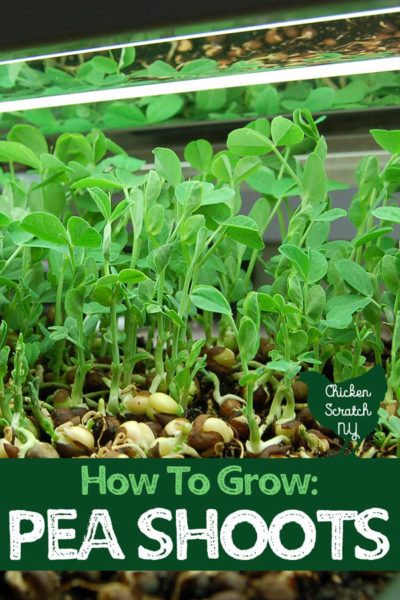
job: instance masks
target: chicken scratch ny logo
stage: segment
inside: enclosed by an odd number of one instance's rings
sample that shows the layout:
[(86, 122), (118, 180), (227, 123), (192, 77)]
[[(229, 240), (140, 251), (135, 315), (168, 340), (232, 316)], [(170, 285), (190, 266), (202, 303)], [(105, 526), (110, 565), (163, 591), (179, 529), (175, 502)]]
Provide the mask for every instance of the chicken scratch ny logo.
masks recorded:
[(374, 430), (378, 421), (378, 410), (387, 390), (387, 386), (384, 369), (380, 366), (375, 366), (363, 375), (340, 383), (332, 383), (324, 376), (316, 372), (308, 371), (301, 373), (299, 379), (308, 385), (308, 406), (315, 419), (322, 425), (333, 430), (337, 435), (345, 440), (342, 453), (350, 441), (355, 442), (353, 452), (366, 436)]

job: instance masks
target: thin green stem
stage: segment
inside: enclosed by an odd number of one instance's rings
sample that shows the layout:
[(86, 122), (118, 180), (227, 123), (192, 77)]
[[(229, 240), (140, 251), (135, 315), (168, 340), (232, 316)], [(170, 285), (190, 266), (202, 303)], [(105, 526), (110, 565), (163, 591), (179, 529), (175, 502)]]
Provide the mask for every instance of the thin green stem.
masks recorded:
[[(62, 308), (63, 290), (65, 271), (65, 260), (63, 262), (57, 285), (56, 301), (55, 306), (55, 320), (54, 322), (55, 326), (61, 326), (63, 319)], [(59, 378), (61, 368), (62, 358), (65, 346), (65, 340), (59, 340), (56, 344), (56, 355), (54, 363), (54, 372), (57, 378)]]
[(111, 335), (112, 341), (111, 347), (112, 349), (112, 375), (108, 405), (107, 407), (109, 412), (114, 415), (118, 414), (119, 410), (119, 392), (121, 369), (118, 336), (118, 325), (116, 307), (116, 291), (114, 291), (110, 306)]
[[(244, 282), (245, 289), (247, 289), (249, 284), (256, 261), (260, 253), (260, 250), (253, 250), (249, 264), (246, 274)], [(264, 232), (266, 231), (275, 215), (279, 209), (283, 200), (283, 197), (280, 197), (276, 202), (267, 220), (265, 225)]]
[(304, 187), (302, 182), (297, 175), (290, 166), (286, 159), (279, 151), (274, 145), (272, 149), (274, 153), (282, 164), (288, 173), (292, 178), (295, 182), (297, 186), (298, 186), (301, 193), (301, 194), (305, 192)]
[[(253, 403), (254, 382), (251, 382), (246, 385), (246, 406), (243, 412), (246, 416), (250, 432), (250, 444), (255, 454), (260, 450), (261, 437), (257, 421), (256, 421)], [(244, 375), (245, 376), (249, 374), (249, 369), (239, 342), (239, 333), (233, 318), (230, 314), (228, 317), (235, 335), (239, 350), (241, 364)]]
[(22, 245), (19, 245), (16, 249), (5, 262), (2, 268), (2, 271), (5, 271), (7, 268), (13, 261), (19, 253), (23, 247)]
[[(160, 383), (165, 379), (165, 373), (163, 357), (163, 350), (165, 342), (164, 325), (164, 317), (161, 311), (157, 315), (157, 338), (155, 352), (155, 360), (156, 374)], [(158, 283), (157, 300), (159, 305), (162, 306), (164, 290), (165, 272), (165, 268), (160, 274), (158, 278)]]
[(76, 319), (78, 328), (78, 339), (79, 345), (76, 346), (77, 358), (77, 367), (74, 381), (71, 393), (71, 400), (70, 407), (75, 407), (80, 405), (83, 400), (83, 390), (86, 374), (91, 367), (85, 362), (84, 340), (83, 319), (83, 314), (80, 317)]

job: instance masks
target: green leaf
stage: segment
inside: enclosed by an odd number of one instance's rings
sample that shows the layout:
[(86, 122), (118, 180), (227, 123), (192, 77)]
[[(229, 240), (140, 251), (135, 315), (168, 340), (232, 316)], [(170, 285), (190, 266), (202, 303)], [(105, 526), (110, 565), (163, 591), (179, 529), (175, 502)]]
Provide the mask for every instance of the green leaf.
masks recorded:
[(7, 227), (10, 223), (10, 220), (8, 216), (3, 213), (0, 213), (0, 227), (3, 228)]
[(119, 272), (118, 278), (121, 283), (130, 284), (134, 284), (138, 283), (147, 279), (147, 276), (139, 270), (128, 268), (130, 269), (124, 269)]
[(41, 164), (43, 168), (48, 169), (67, 172), (70, 170), (63, 162), (54, 155), (46, 153), (43, 153), (40, 158), (41, 160)]
[(131, 47), (126, 47), (122, 48), (120, 58), (118, 65), (118, 69), (123, 69), (130, 65), (134, 62), (136, 55), (136, 48), (133, 46), (129, 46)]
[(265, 247), (256, 222), (249, 217), (242, 215), (238, 215), (228, 219), (225, 224), (227, 226), (226, 233), (230, 238), (251, 248), (260, 250)]
[(267, 366), (269, 370), (273, 370), (283, 372), (288, 372), (293, 370), (294, 368), (296, 371), (295, 375), (300, 369), (302, 367), (296, 363), (292, 361), (289, 361), (279, 360), (277, 361), (271, 361), (267, 363)]
[[(353, 297), (347, 302), (335, 302), (329, 303), (329, 310), (327, 314), (325, 325), (331, 328), (338, 329), (346, 329), (352, 324), (352, 316), (354, 313), (358, 313), (363, 310), (368, 310), (368, 307), (372, 307), (370, 298), (360, 298), (358, 302), (356, 300), (357, 297)], [(346, 298), (344, 295), (342, 298)]]
[(379, 129), (373, 129), (369, 131), (379, 146), (391, 154), (396, 154), (400, 153), (400, 130), (395, 130), (391, 131)]
[(393, 256), (389, 255), (385, 255), (382, 259), (381, 264), (381, 272), (383, 281), (387, 289), (393, 293), (397, 294), (400, 288), (400, 261)]
[(201, 59), (192, 60), (186, 63), (183, 67), (181, 71), (182, 74), (195, 76), (208, 75), (214, 72), (217, 66), (217, 62), (215, 60), (204, 58), (199, 58)]
[(144, 209), (144, 200), (143, 193), (139, 190), (134, 190), (133, 195), (133, 200), (134, 202), (133, 207), (130, 212), (134, 231), (134, 236), (139, 237), (141, 233), (143, 225)]
[(367, 155), (362, 158), (359, 163), (356, 169), (356, 180), (360, 190), (366, 186), (369, 190), (369, 184), (374, 183), (378, 177), (380, 169), (379, 162), (377, 157), (373, 155)]
[(30, 125), (23, 124), (19, 124), (12, 127), (7, 137), (8, 141), (20, 143), (24, 145), (34, 152), (39, 157), (44, 153), (48, 153), (48, 146), (45, 137), (39, 129)]
[(96, 204), (99, 210), (106, 221), (109, 221), (111, 216), (111, 200), (110, 196), (101, 189), (96, 187), (92, 188), (89, 188), (89, 192), (91, 196)]
[(288, 333), (291, 353), (296, 356), (302, 353), (308, 346), (308, 337), (305, 331), (299, 330), (297, 331), (292, 331)]
[(304, 135), (302, 130), (290, 120), (280, 116), (273, 118), (271, 125), (271, 134), (273, 142), (276, 146), (283, 145), (287, 146), (294, 145), (300, 143), (303, 139)]
[(94, 155), (95, 163), (99, 161), (103, 158), (107, 151), (107, 138), (101, 130), (97, 129), (92, 129), (91, 133), (87, 137), (93, 147), (94, 151)]
[(176, 326), (185, 328), (186, 326), (183, 320), (181, 319), (176, 311), (172, 309), (165, 309), (164, 311), (166, 315)]
[[(5, 277), (0, 276), (0, 285), (2, 286), (9, 287), (13, 289), (18, 289), (18, 284), (13, 281)], [(5, 321), (2, 322), (5, 323)]]
[(271, 142), (267, 137), (255, 130), (248, 127), (235, 130), (228, 135), (227, 146), (234, 154), (246, 156), (257, 156), (265, 154), (271, 151), (273, 146)]
[(306, 253), (302, 250), (296, 246), (291, 244), (284, 244), (279, 247), (279, 252), (288, 258), (295, 266), (301, 277), (306, 281), (307, 281), (310, 269), (310, 260)]
[(259, 345), (259, 330), (258, 328), (251, 318), (245, 315), (241, 319), (238, 334), (238, 341), (241, 357), (247, 362), (253, 359), (257, 353)]
[(72, 245), (79, 247), (90, 248), (98, 247), (102, 241), (100, 234), (83, 219), (73, 215), (68, 221), (67, 228), (71, 239)]
[(316, 250), (310, 250), (309, 255), (310, 261), (310, 265), (309, 272), (307, 280), (309, 284), (315, 283), (321, 280), (326, 275), (328, 268), (328, 264), (326, 259), (324, 255), (320, 252)]
[(264, 312), (276, 312), (274, 313), (280, 312), (280, 308), (275, 300), (271, 295), (263, 293), (264, 292), (258, 292), (258, 299), (260, 310)]
[(72, 317), (78, 320), (82, 318), (83, 311), (84, 307), (85, 293), (84, 289), (79, 288), (77, 289), (70, 289), (67, 293), (65, 299), (65, 309), (68, 316)]
[(247, 295), (243, 303), (243, 310), (244, 314), (252, 320), (256, 325), (258, 329), (260, 326), (260, 310), (258, 302), (258, 294), (254, 291), (250, 291)]
[(201, 227), (205, 225), (205, 219), (203, 215), (198, 214), (189, 217), (183, 222), (181, 236), (182, 241), (189, 245), (195, 243), (197, 236), (198, 231)]
[(113, 190), (119, 190), (123, 189), (124, 185), (117, 180), (114, 176), (110, 175), (103, 175), (101, 176), (91, 176), (80, 179), (72, 184), (71, 187), (73, 189), (78, 189), (98, 187)]
[(249, 213), (249, 217), (253, 219), (257, 224), (261, 235), (263, 234), (267, 226), (269, 218), (270, 210), (270, 206), (269, 202), (265, 197), (261, 197), (254, 203)]
[(160, 195), (162, 187), (162, 182), (160, 177), (155, 170), (150, 170), (147, 176), (144, 196), (145, 204), (148, 206), (158, 199)]
[(113, 293), (109, 286), (99, 284), (95, 287), (92, 292), (91, 296), (94, 301), (100, 304), (105, 307), (110, 307), (113, 297)]
[(303, 307), (303, 292), (301, 284), (300, 279), (297, 273), (291, 273), (287, 280), (287, 292), (289, 297), (291, 301), (301, 308)]
[(90, 144), (82, 134), (76, 133), (65, 133), (58, 137), (55, 146), (55, 156), (66, 164), (73, 160), (83, 166), (88, 166), (91, 162), (93, 157), (92, 154), (92, 148)]
[(382, 174), (384, 180), (393, 183), (398, 183), (400, 179), (400, 166), (398, 165), (394, 165), (386, 168)]
[(371, 211), (373, 216), (380, 219), (380, 220), (394, 222), (400, 224), (400, 207), (392, 206), (387, 206), (383, 207), (379, 207)]
[(325, 326), (336, 330), (340, 330), (347, 329), (352, 322), (352, 318), (350, 313), (345, 312), (339, 313), (335, 311), (332, 311), (327, 314), (326, 320), (321, 321)]
[(21, 223), (21, 228), (26, 231), (47, 242), (58, 245), (66, 245), (67, 241), (67, 233), (64, 227), (58, 218), (51, 214), (42, 212), (33, 212), (35, 213), (28, 214)]
[(247, 128), (251, 129), (258, 132), (259, 133), (268, 138), (270, 137), (271, 129), (271, 127), (268, 119), (266, 118), (259, 118), (247, 124), (246, 127)]
[(343, 314), (345, 313), (351, 315), (362, 310), (371, 302), (370, 298), (367, 298), (360, 296), (349, 294), (347, 295), (336, 296), (330, 299), (327, 303), (327, 309), (329, 313), (336, 314)]
[(104, 79), (104, 73), (103, 73), (97, 69), (95, 69), (90, 60), (80, 65), (76, 73), (76, 76), (78, 80), (95, 86), (99, 86), (103, 83)]
[(217, 111), (221, 109), (225, 104), (227, 100), (227, 91), (222, 88), (221, 89), (201, 90), (196, 92), (195, 99), (195, 105), (198, 110), (202, 112), (208, 112)]
[(324, 221), (330, 222), (338, 219), (347, 216), (347, 214), (346, 210), (339, 208), (335, 208), (327, 211), (326, 211), (313, 219), (315, 221), (322, 222), (326, 222)]
[(271, 116), (277, 114), (279, 111), (280, 101), (278, 92), (274, 86), (269, 85), (259, 94), (257, 94), (255, 105), (255, 109), (258, 115), (266, 115)]
[(211, 145), (208, 141), (203, 139), (198, 139), (200, 140), (195, 140), (186, 145), (184, 153), (184, 157), (186, 161), (190, 163), (196, 169), (203, 172), (208, 170), (211, 164), (213, 153), (213, 149)]
[(146, 112), (146, 116), (149, 123), (153, 124), (165, 121), (171, 118), (180, 111), (183, 105), (183, 100), (181, 96), (172, 94), (173, 95), (161, 96), (152, 101), (147, 107)]
[(346, 366), (352, 367), (353, 363), (353, 357), (352, 353), (348, 350), (343, 350), (345, 351), (339, 352), (336, 355), (337, 360), (342, 364)]
[(162, 306), (159, 304), (155, 302), (149, 302), (146, 306), (146, 310), (148, 314), (153, 314), (162, 313), (163, 311)]
[(307, 318), (314, 322), (318, 322), (322, 317), (325, 307), (326, 298), (325, 296), (325, 292), (322, 286), (318, 285), (314, 285), (308, 289), (305, 299), (305, 313)]
[(154, 204), (147, 212), (145, 215), (145, 224), (146, 230), (149, 234), (154, 235), (158, 235), (162, 228), (164, 217), (164, 207), (159, 204)]
[(152, 77), (175, 77), (176, 73), (175, 69), (169, 64), (165, 62), (160, 60), (156, 60), (149, 66), (147, 70), (148, 74)]
[(194, 305), (198, 308), (211, 312), (228, 315), (231, 315), (231, 308), (228, 302), (220, 291), (214, 287), (205, 285), (201, 286), (196, 286), (191, 295), (191, 299)]
[[(374, 227), (366, 233), (362, 235), (358, 236), (351, 241), (355, 248), (357, 248), (371, 241), (375, 240), (384, 235), (393, 231), (393, 228), (389, 226), (385, 227), (380, 228)], [(369, 249), (372, 249), (371, 245)]]
[(155, 169), (159, 175), (161, 175), (169, 183), (175, 187), (180, 183), (182, 176), (180, 160), (176, 154), (170, 149), (158, 147), (153, 152), (155, 159)]
[(234, 167), (233, 175), (235, 183), (239, 183), (243, 181), (254, 174), (258, 170), (261, 165), (261, 160), (257, 157), (248, 156), (240, 159)]
[(38, 156), (28, 147), (18, 142), (10, 141), (0, 141), (0, 162), (17, 162), (34, 168), (39, 170), (40, 164)]
[[(104, 117), (104, 122), (107, 127), (114, 128), (141, 126), (146, 124), (146, 117), (137, 105), (131, 104), (127, 104), (116, 101), (108, 107)], [(111, 152), (115, 149), (108, 148)], [(109, 145), (110, 140), (106, 141)]]
[[(207, 187), (204, 188), (202, 207), (207, 206), (214, 205), (218, 205), (219, 209), (223, 203), (231, 206), (231, 203), (235, 195), (235, 191), (231, 188), (226, 187), (217, 189), (212, 189), (208, 187), (209, 184), (205, 184)], [(230, 211), (227, 205), (226, 208)]]
[(125, 199), (121, 201), (115, 206), (110, 219), (111, 223), (112, 223), (122, 216), (132, 205), (133, 202), (132, 199)]
[(113, 273), (108, 275), (103, 276), (98, 279), (96, 285), (101, 286), (109, 286), (109, 285), (113, 286), (118, 282), (119, 278), (117, 274)]
[(329, 234), (330, 228), (329, 222), (316, 222), (311, 225), (308, 231), (306, 242), (307, 248), (317, 249), (321, 247), (327, 239)]
[(340, 89), (335, 91), (334, 103), (335, 105), (340, 104), (351, 104), (360, 102), (365, 96), (369, 92), (369, 87), (364, 81), (356, 80), (350, 83), (344, 87)]
[(344, 280), (353, 288), (357, 291), (366, 296), (373, 296), (373, 289), (371, 281), (367, 273), (363, 267), (354, 262), (350, 259), (342, 259), (336, 262), (336, 268)]
[(102, 73), (107, 74), (111, 74), (116, 72), (118, 66), (116, 61), (109, 57), (103, 56), (97, 56), (91, 59), (91, 64), (94, 68)]
[(184, 207), (186, 216), (196, 210), (201, 206), (203, 197), (204, 190), (208, 187), (213, 188), (212, 184), (205, 183), (195, 180), (191, 180), (183, 182), (176, 187), (175, 192), (176, 197), (180, 205)]
[(231, 164), (227, 155), (222, 153), (222, 154), (215, 156), (211, 166), (211, 171), (213, 175), (222, 181), (226, 183), (231, 182), (232, 176), (232, 168)]
[(173, 248), (173, 244), (168, 243), (160, 246), (153, 251), (153, 256), (156, 269), (157, 273), (161, 273), (165, 269), (169, 262)]
[(353, 197), (353, 198), (349, 207), (348, 213), (348, 217), (351, 222), (358, 228), (362, 224), (363, 220), (363, 212), (361, 204), (357, 195)]
[(324, 202), (327, 194), (327, 178), (323, 161), (319, 155), (313, 152), (308, 157), (304, 169), (302, 181), (305, 190), (303, 197), (305, 202), (313, 205)]
[[(335, 91), (331, 88), (327, 86), (323, 86), (312, 90), (307, 97), (304, 102), (304, 107), (313, 112), (318, 112), (328, 110), (330, 109), (335, 98)], [(295, 108), (299, 108), (297, 105)]]
[(252, 175), (252, 176), (248, 178), (246, 182), (251, 188), (260, 193), (265, 194), (270, 194), (276, 181), (275, 173), (269, 168), (263, 165)]

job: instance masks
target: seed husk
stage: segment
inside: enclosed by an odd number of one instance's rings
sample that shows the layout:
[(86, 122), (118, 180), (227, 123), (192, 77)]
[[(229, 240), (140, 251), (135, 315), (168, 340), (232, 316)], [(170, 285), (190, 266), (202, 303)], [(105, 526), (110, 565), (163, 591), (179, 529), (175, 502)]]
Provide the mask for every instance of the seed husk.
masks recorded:
[(241, 415), (241, 410), (242, 406), (238, 400), (234, 398), (227, 398), (222, 404), (219, 408), (219, 412), (220, 416), (225, 418), (230, 417), (235, 414), (240, 413)]
[(60, 457), (56, 449), (50, 444), (44, 442), (37, 444), (30, 448), (25, 454), (25, 458), (49, 458), (51, 459)]
[(127, 421), (120, 427), (119, 432), (123, 435), (124, 439), (132, 441), (136, 445), (143, 450), (147, 451), (155, 439), (155, 435), (149, 425), (135, 421)]

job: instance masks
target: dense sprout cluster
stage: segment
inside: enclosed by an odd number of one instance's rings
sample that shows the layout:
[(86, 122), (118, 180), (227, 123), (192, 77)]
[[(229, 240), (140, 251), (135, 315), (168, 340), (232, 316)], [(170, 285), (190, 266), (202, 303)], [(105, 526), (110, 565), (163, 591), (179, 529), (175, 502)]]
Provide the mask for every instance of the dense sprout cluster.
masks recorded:
[[(355, 171), (358, 189), (347, 211), (333, 206), (328, 192), (341, 186), (328, 180), (324, 165), (328, 148), (307, 108), (294, 112), (293, 121), (280, 116), (271, 121), (259, 119), (229, 134), (226, 149), (215, 154), (209, 141), (199, 139), (186, 145), (184, 156), (198, 174), (185, 180), (179, 157), (169, 148), (154, 149), (154, 168), (143, 170), (143, 162), (131, 157), (97, 129), (85, 135), (64, 133), (50, 149), (42, 133), (30, 125), (16, 125), (0, 145), (0, 160), (6, 164), (0, 201), (0, 401), (2, 434), (0, 456), (119, 456), (123, 457), (220, 456), (317, 456), (340, 450), (340, 440), (314, 420), (306, 407), (306, 386), (295, 379), (301, 370), (311, 369), (337, 382), (363, 374), (374, 364), (384, 365), (389, 388), (380, 415), (379, 431), (357, 450), (363, 456), (394, 455), (400, 434), (398, 408), (400, 393), (400, 260), (396, 227), (400, 220), (400, 211), (395, 194), (399, 186), (400, 131), (372, 130), (373, 139), (390, 154), (383, 169), (374, 155), (364, 157)], [(274, 216), (278, 217), (282, 233), (278, 253), (266, 262), (263, 258), (264, 241)], [(348, 218), (357, 230), (352, 241), (328, 239), (332, 221)], [(248, 213), (243, 215), (241, 191), (246, 184), (261, 194)], [(272, 282), (254, 290), (251, 276), (257, 261), (261, 263)], [(310, 149), (304, 163), (296, 158), (296, 147), (306, 139)], [(17, 170), (15, 164), (28, 166), (28, 175)], [(298, 198), (295, 208), (288, 198)]]

